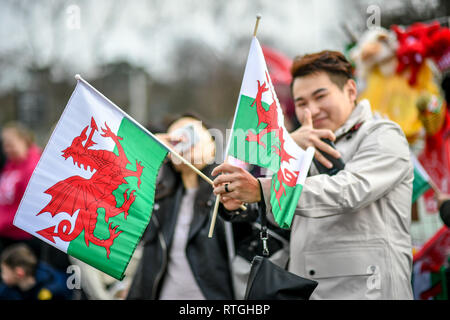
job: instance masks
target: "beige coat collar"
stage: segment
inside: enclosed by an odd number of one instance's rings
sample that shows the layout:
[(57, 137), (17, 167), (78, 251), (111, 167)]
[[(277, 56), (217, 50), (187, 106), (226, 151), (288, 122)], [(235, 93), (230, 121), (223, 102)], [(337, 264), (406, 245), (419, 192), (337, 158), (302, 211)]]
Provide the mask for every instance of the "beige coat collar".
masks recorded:
[(373, 118), (373, 117), (369, 101), (365, 99), (360, 101), (352, 112), (350, 116), (344, 124), (336, 130), (335, 135), (336, 139), (345, 134), (357, 124)]

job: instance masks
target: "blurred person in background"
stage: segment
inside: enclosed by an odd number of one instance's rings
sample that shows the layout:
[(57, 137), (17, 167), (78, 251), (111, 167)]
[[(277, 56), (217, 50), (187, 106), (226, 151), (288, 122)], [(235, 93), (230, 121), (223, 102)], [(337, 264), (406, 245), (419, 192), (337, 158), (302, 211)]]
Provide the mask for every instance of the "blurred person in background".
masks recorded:
[(0, 300), (66, 300), (71, 299), (72, 292), (66, 286), (67, 277), (65, 274), (56, 270), (47, 264), (40, 262), (31, 249), (26, 245), (22, 243), (18, 243), (10, 246), (4, 249), (0, 258), (2, 283), (0, 283)]
[[(1, 171), (6, 161), (6, 157), (3, 150), (3, 144), (1, 134), (0, 136), (0, 171)], [(1, 126), (0, 128), (0, 133), (1, 131)]]
[(440, 216), (445, 225), (450, 228), (450, 194), (442, 193), (443, 192), (440, 193), (435, 195), (436, 199), (437, 199)]
[[(215, 197), (212, 193), (212, 187), (188, 166), (182, 163), (171, 154), (167, 157), (171, 160), (163, 163), (158, 176), (152, 217), (141, 241), (142, 255), (126, 299), (187, 300), (233, 299), (233, 292), (223, 220), (217, 219), (213, 238), (208, 238), (210, 214), (214, 205)], [(172, 123), (166, 133), (157, 136), (168, 145), (172, 146), (182, 156), (209, 177), (215, 156), (215, 142), (203, 123), (193, 116), (183, 116)], [(192, 133), (186, 136), (182, 132)]]
[(6, 157), (6, 161), (4, 166), (0, 172), (0, 253), (6, 247), (16, 242), (25, 241), (31, 246), (36, 253), (39, 253), (39, 245), (37, 240), (33, 241), (33, 237), (24, 231), (17, 228), (13, 225), (13, 220), (27, 185), (41, 154), (41, 150), (34, 142), (33, 134), (22, 124), (15, 122), (10, 122), (3, 126), (1, 133), (4, 153)]

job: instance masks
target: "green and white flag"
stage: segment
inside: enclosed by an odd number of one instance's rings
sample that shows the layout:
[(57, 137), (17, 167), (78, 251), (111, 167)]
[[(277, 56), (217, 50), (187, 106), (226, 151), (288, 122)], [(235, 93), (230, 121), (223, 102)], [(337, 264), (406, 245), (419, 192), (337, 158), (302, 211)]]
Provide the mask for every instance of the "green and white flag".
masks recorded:
[(14, 220), (14, 225), (22, 229), (65, 252), (118, 279), (122, 279), (130, 259), (151, 217), (154, 200), (156, 179), (160, 166), (169, 151), (155, 137), (81, 78), (78, 83), (49, 141), (31, 178)]
[(431, 188), (431, 185), (429, 184), (430, 178), (425, 170), (422, 166), (417, 158), (411, 153), (411, 159), (414, 166), (414, 177), (413, 184), (412, 203), (413, 203), (423, 194)]
[(261, 47), (257, 39), (253, 37), (241, 87), (228, 148), (227, 154), (246, 162), (270, 169), (274, 173), (272, 177), (271, 196), (270, 202), (276, 222), (283, 228), (289, 228), (314, 154), (314, 148), (309, 148), (305, 151), (295, 143), (284, 126), (284, 117), (272, 84)]

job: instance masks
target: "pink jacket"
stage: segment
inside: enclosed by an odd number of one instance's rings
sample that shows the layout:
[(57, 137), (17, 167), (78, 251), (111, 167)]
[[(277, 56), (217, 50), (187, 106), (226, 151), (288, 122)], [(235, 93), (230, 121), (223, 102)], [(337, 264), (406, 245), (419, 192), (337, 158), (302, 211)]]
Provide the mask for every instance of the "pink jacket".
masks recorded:
[(30, 178), (39, 160), (41, 153), (41, 149), (34, 144), (29, 150), (28, 154), (25, 160), (17, 162), (7, 160), (7, 161), (3, 169), (0, 173), (0, 237), (10, 238), (15, 240), (30, 239), (32, 236), (24, 231), (16, 227), (12, 224), (17, 210)]

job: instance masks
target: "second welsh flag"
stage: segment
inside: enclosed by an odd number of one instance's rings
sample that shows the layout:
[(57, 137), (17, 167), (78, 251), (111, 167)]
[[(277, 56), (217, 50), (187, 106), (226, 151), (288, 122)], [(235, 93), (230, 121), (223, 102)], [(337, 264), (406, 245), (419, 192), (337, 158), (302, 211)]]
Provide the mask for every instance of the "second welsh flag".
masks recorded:
[(411, 153), (411, 159), (414, 166), (414, 178), (413, 182), (412, 203), (414, 203), (420, 196), (431, 188), (430, 182), (430, 178), (425, 170), (419, 161), (413, 153)]
[(305, 151), (294, 142), (285, 128), (284, 123), (284, 117), (272, 84), (261, 47), (257, 39), (253, 37), (248, 57), (238, 101), (229, 144), (228, 154), (245, 162), (267, 168), (273, 172), (270, 201), (275, 220), (283, 228), (289, 228), (308, 172), (314, 155), (314, 148), (309, 148)]
[(87, 83), (81, 77), (53, 133), (31, 178), (14, 220), (14, 225), (41, 239), (67, 253), (118, 279), (122, 279), (130, 259), (150, 219), (153, 206), (157, 173), (168, 152), (166, 148), (155, 139), (153, 135), (144, 129), (131, 118)]

